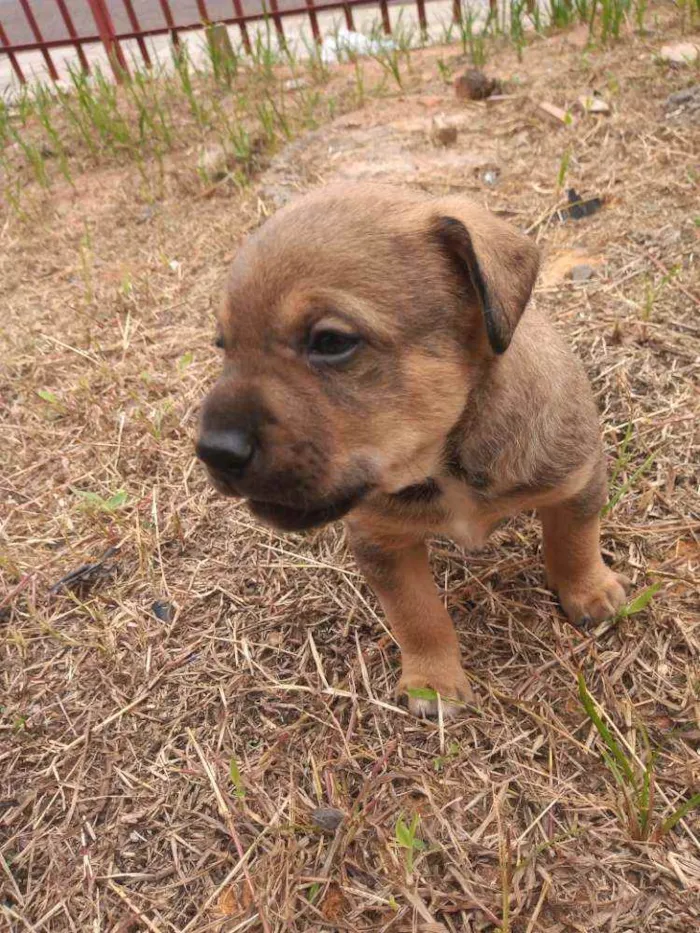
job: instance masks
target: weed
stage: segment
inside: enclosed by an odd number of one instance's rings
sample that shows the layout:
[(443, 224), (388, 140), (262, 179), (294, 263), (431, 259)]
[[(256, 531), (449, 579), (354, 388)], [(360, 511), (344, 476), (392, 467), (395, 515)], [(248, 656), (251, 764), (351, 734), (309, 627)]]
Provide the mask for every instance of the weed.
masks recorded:
[(10, 126), (9, 131), (11, 138), (17, 143), (34, 174), (35, 179), (42, 188), (48, 188), (50, 184), (49, 178), (46, 169), (45, 159), (42, 149), (23, 137), (14, 127)]
[(444, 84), (448, 85), (452, 85), (453, 75), (452, 69), (441, 57), (437, 61), (437, 66), (440, 77)]
[(603, 743), (602, 756), (605, 763), (623, 794), (627, 827), (634, 839), (642, 840), (649, 838), (651, 817), (653, 806), (653, 779), (654, 755), (648, 755), (646, 764), (640, 774), (637, 766), (627, 756), (599, 712), (596, 704), (587, 688), (583, 674), (578, 674), (578, 690), (580, 702)]
[[(639, 729), (645, 749), (645, 762), (642, 766), (626, 754), (599, 712), (598, 705), (588, 690), (582, 673), (577, 677), (579, 698), (587, 716), (595, 728), (603, 744), (602, 757), (623, 795), (624, 807), (621, 814), (633, 839), (646, 840), (653, 836), (657, 838), (669, 832), (692, 811), (700, 807), (700, 793), (694, 794), (674, 810), (672, 814), (661, 822), (654, 821), (654, 770), (657, 754), (651, 749), (646, 731)], [(627, 607), (627, 614), (632, 614), (647, 605), (658, 588), (658, 585), (649, 588)], [(638, 608), (632, 608), (635, 602)]]
[(569, 169), (572, 155), (572, 149), (570, 145), (564, 152), (560, 161), (557, 177), (557, 190), (561, 191), (564, 187)]
[(236, 759), (232, 757), (229, 764), (229, 777), (234, 789), (234, 793), (237, 798), (241, 799), (245, 797), (245, 790), (239, 767)]
[(39, 82), (35, 90), (36, 113), (39, 121), (46, 133), (54, 152), (58, 159), (60, 170), (69, 184), (74, 185), (68, 165), (66, 150), (51, 117), (51, 113), (54, 108), (54, 96), (45, 85)]
[[(604, 516), (611, 512), (629, 490), (633, 487), (636, 482), (650, 467), (657, 455), (655, 451), (648, 455), (643, 462), (624, 483), (620, 484), (611, 495), (608, 502), (601, 511), (601, 515)], [(633, 454), (629, 449), (634, 432), (634, 423), (629, 422), (626, 429), (625, 434), (620, 444), (609, 483), (612, 490), (618, 479), (632, 458)]]
[(574, 20), (574, 9), (572, 0), (549, 0), (549, 12), (548, 10), (549, 23), (552, 27), (562, 29), (569, 27)]
[(205, 110), (198, 101), (194, 90), (191, 60), (186, 45), (182, 44), (178, 46), (172, 46), (172, 59), (175, 70), (179, 78), (182, 90), (189, 104), (192, 115), (199, 126), (204, 127), (206, 120), (206, 114)]
[(35, 392), (41, 399), (51, 405), (58, 407), (62, 404), (59, 399), (54, 393), (48, 390), (40, 389)]
[(413, 817), (409, 826), (405, 821), (402, 813), (399, 817), (395, 825), (395, 839), (398, 846), (404, 850), (404, 860), (407, 876), (412, 878), (414, 865), (414, 854), (425, 849), (425, 844), (421, 839), (417, 838), (417, 832), (420, 821), (420, 816), (416, 813)]
[(354, 56), (353, 60), (354, 70), (354, 77), (355, 83), (354, 87), (356, 102), (356, 106), (360, 107), (364, 106), (365, 100), (365, 91), (364, 70), (361, 62), (358, 56)]
[(519, 61), (522, 61), (524, 47), (526, 43), (525, 29), (523, 23), (523, 17), (528, 5), (529, 0), (511, 0), (508, 11), (509, 15), (509, 33), (510, 39), (516, 50)]
[(468, 55), (472, 64), (476, 67), (482, 67), (486, 61), (484, 35), (489, 27), (491, 22), (492, 11), (490, 11), (488, 19), (481, 30), (476, 29), (477, 14), (469, 4), (462, 12), (458, 24), (463, 52)]
[(612, 511), (624, 496), (635, 484), (640, 477), (650, 468), (658, 453), (654, 452), (650, 453), (640, 466), (634, 471), (627, 481), (620, 486), (613, 494), (610, 498), (607, 504), (603, 507), (602, 514), (605, 515)]
[(96, 493), (90, 491), (86, 491), (71, 487), (71, 491), (80, 501), (85, 509), (92, 513), (113, 513), (128, 503), (128, 496), (125, 490), (121, 489), (115, 493), (105, 498)]
[(459, 743), (455, 741), (451, 741), (447, 748), (444, 755), (440, 755), (433, 759), (433, 767), (436, 772), (440, 772), (444, 769), (445, 765), (452, 761), (460, 755), (461, 751), (461, 747)]
[(619, 39), (620, 35), (620, 28), (623, 21), (629, 12), (631, 0), (600, 0), (600, 22), (601, 26), (600, 35), (601, 41), (605, 42), (611, 39)]
[(216, 82), (221, 83), (230, 88), (239, 71), (240, 56), (231, 42), (226, 25), (222, 24), (208, 24), (205, 31), (206, 41), (205, 46), (213, 76)]

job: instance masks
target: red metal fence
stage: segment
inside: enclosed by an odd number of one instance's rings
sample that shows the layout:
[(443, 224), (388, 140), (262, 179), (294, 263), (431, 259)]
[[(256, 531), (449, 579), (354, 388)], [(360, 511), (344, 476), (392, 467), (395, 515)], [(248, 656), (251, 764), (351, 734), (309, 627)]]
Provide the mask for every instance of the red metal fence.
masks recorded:
[[(379, 7), (384, 32), (391, 33), (392, 27), (388, 0), (280, 0), (260, 0), (255, 12), (244, 12), (242, 0), (230, 0), (230, 17), (217, 12), (211, 15), (206, 0), (196, 0), (197, 21), (179, 22), (168, 0), (158, 0), (161, 23), (142, 28), (132, 0), (121, 0), (128, 28), (116, 29), (112, 13), (117, 13), (117, 0), (84, 0), (80, 16), (76, 15), (76, 1), (71, 0), (72, 14), (66, 0), (36, 0), (33, 10), (31, 0), (17, 0), (24, 18), (23, 27), (31, 33), (33, 41), (12, 42), (0, 21), (0, 55), (6, 54), (17, 77), (23, 84), (26, 79), (18, 56), (22, 53), (40, 51), (43, 57), (49, 74), (55, 81), (59, 76), (50, 51), (73, 46), (83, 71), (91, 70), (83, 46), (102, 42), (118, 82), (130, 73), (122, 42), (135, 39), (146, 66), (152, 65), (145, 38), (168, 34), (176, 46), (181, 32), (196, 30), (214, 22), (238, 26), (244, 49), (250, 53), (251, 45), (247, 23), (268, 19), (272, 21), (279, 39), (283, 42), (285, 38), (283, 19), (292, 16), (302, 16), (308, 19), (314, 39), (321, 42), (318, 13), (330, 11), (342, 11), (348, 30), (354, 30), (352, 7)], [(45, 38), (37, 16), (37, 3), (44, 14), (51, 7), (52, 26), (60, 18), (66, 32), (59, 38)], [(414, 0), (421, 30), (427, 30), (426, 0)], [(453, 16), (458, 23), (461, 17), (461, 0), (452, 0)], [(151, 0), (149, 14), (156, 8), (156, 0)], [(81, 31), (76, 28), (76, 19), (80, 21)]]

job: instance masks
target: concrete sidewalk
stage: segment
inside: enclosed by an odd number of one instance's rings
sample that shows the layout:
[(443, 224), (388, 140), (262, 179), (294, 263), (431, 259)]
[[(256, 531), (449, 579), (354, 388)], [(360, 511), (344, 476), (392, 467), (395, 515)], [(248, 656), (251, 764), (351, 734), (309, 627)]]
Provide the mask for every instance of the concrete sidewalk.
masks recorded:
[[(305, 57), (313, 41), (307, 16), (291, 16), (283, 20), (288, 44), (297, 57)], [(444, 38), (451, 24), (452, 14), (452, 0), (430, 0), (425, 4), (431, 41), (438, 41)], [(390, 5), (390, 15), (393, 26), (416, 37), (420, 34), (416, 3)], [(28, 81), (49, 81), (49, 75), (41, 51), (19, 53), (18, 59)], [(353, 16), (356, 30), (366, 35), (372, 32), (379, 34), (381, 23), (379, 7), (353, 7)], [(186, 45), (194, 62), (199, 66), (207, 61), (204, 32), (199, 29), (179, 34), (182, 43)], [(7, 55), (0, 52), (0, 95), (7, 99), (15, 95), (20, 86)], [(51, 50), (51, 56), (61, 79), (67, 78), (69, 67), (79, 67), (78, 58), (73, 45)], [(153, 62), (168, 66), (171, 61), (170, 36), (163, 35), (145, 39)], [(331, 36), (346, 23), (341, 11), (318, 12), (319, 28), (323, 36)], [(98, 65), (105, 74), (111, 75), (111, 69), (102, 43), (82, 46), (90, 65)], [(129, 40), (121, 43), (128, 61), (140, 70), (145, 67), (136, 40)], [(278, 47), (273, 23), (254, 22), (247, 25), (252, 43), (256, 35), (269, 33), (273, 47)], [(233, 45), (237, 48), (241, 46), (240, 31), (236, 25), (227, 27)], [(487, 0), (483, 0), (484, 11), (488, 9)]]

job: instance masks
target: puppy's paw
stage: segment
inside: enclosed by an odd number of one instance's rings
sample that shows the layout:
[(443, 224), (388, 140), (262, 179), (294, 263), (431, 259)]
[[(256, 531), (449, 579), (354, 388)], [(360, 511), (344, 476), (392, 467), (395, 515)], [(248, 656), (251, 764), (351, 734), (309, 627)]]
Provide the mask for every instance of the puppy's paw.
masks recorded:
[(555, 587), (563, 609), (572, 624), (583, 629), (587, 629), (604, 620), (613, 617), (625, 603), (630, 584), (628, 578), (609, 569), (606, 565), (602, 564), (586, 578), (570, 583), (561, 583)]
[(475, 699), (468, 678), (458, 662), (420, 659), (413, 663), (404, 661), (403, 673), (397, 691), (398, 695), (407, 696), (409, 712), (420, 717), (438, 717), (438, 700), (435, 694), (439, 694), (443, 718), (451, 718), (457, 715), (465, 704), (475, 704)]

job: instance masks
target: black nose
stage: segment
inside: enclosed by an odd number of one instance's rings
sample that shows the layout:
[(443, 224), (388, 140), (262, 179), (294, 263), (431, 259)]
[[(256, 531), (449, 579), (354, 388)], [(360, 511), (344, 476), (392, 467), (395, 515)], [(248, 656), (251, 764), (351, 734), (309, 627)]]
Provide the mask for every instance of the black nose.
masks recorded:
[(204, 431), (200, 437), (196, 449), (198, 457), (209, 466), (219, 470), (239, 472), (243, 471), (253, 457), (255, 450), (255, 441), (253, 436), (244, 430), (236, 429), (222, 431), (218, 430)]

